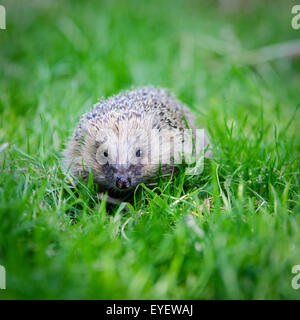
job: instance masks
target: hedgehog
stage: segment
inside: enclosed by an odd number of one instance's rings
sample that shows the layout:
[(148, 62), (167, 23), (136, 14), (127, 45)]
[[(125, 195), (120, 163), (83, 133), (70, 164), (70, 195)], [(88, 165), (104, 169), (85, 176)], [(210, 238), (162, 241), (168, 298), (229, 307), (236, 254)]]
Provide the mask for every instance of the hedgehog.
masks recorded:
[[(64, 168), (75, 178), (81, 177), (83, 181), (87, 181), (92, 173), (93, 181), (98, 187), (101, 192), (120, 192), (132, 190), (140, 183), (151, 184), (159, 175), (170, 175), (176, 168), (184, 156), (181, 147), (186, 137), (185, 131), (189, 129), (193, 132), (196, 128), (194, 116), (187, 106), (181, 102), (171, 93), (166, 89), (148, 86), (125, 91), (96, 103), (93, 108), (82, 116), (72, 137), (63, 152)], [(208, 136), (205, 136), (203, 148), (209, 144)], [(206, 153), (205, 157), (209, 157), (212, 153)]]

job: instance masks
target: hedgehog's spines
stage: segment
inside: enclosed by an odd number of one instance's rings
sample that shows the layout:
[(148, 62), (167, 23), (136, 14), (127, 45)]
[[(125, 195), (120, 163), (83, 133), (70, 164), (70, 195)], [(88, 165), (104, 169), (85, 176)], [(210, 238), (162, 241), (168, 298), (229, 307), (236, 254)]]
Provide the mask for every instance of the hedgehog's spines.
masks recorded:
[(166, 89), (152, 86), (146, 86), (144, 87), (135, 88), (132, 90), (125, 90), (106, 99), (102, 98), (93, 106), (93, 108), (82, 116), (79, 122), (78, 128), (75, 134), (79, 134), (80, 129), (84, 129), (84, 125), (87, 121), (91, 124), (97, 122), (97, 124), (101, 123), (106, 125), (118, 119), (122, 119), (136, 115), (140, 116), (144, 113), (153, 113), (159, 121), (168, 125), (176, 129), (182, 130), (185, 125), (182, 115), (183, 112), (185, 116), (191, 122), (190, 127), (195, 127), (192, 116), (186, 106), (176, 99), (176, 97)]

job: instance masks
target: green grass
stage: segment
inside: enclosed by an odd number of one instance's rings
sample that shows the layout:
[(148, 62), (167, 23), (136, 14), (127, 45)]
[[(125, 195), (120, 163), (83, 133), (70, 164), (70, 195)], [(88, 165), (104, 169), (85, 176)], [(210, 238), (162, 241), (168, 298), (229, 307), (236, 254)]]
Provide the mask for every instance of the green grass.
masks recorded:
[[(249, 53), (264, 46), (299, 39), (300, 31), (291, 29), (291, 1), (258, 1), (239, 12), (223, 12), (215, 1), (61, 1), (4, 1), (7, 13), (7, 31), (0, 30), (0, 144), (3, 149), (0, 153), (0, 263), (7, 268), (7, 290), (0, 290), (0, 299), (96, 299), (230, 299), (234, 298), (277, 299), (300, 298), (300, 292), (291, 288), (291, 266), (300, 264), (299, 133), (299, 105), (300, 61), (289, 57), (258, 63)], [(199, 127), (208, 129), (214, 145), (214, 159), (206, 162), (203, 174), (199, 176), (187, 176), (182, 172), (171, 180), (161, 181), (156, 189), (138, 186), (129, 213), (122, 207), (108, 207), (105, 202), (95, 202), (93, 187), (79, 186), (76, 190), (67, 184), (59, 166), (60, 153), (80, 116), (102, 96), (107, 96), (128, 88), (147, 84), (168, 87), (197, 113)]]

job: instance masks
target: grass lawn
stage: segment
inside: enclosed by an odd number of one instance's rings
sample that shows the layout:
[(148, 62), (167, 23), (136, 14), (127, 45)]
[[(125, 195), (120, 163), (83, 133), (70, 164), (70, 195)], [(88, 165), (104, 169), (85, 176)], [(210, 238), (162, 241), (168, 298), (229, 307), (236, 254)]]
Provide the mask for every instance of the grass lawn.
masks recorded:
[[(292, 30), (291, 1), (251, 1), (237, 12), (221, 6), (218, 1), (30, 1), (7, 1), (2, 2), (6, 9), (7, 29), (0, 32), (0, 264), (6, 267), (7, 290), (0, 290), (0, 299), (236, 299), (300, 299), (300, 291), (292, 288), (292, 267), (300, 264), (300, 233), (299, 158), (300, 152), (299, 116), (300, 59), (289, 55), (290, 45), (299, 45), (300, 30)], [(117, 93), (122, 89), (150, 84), (169, 88), (196, 112), (199, 128), (208, 128), (214, 147), (214, 158), (206, 162), (203, 174), (198, 176), (185, 176), (184, 171), (171, 179), (161, 179), (157, 188), (136, 187), (129, 213), (121, 206), (110, 207), (103, 201), (97, 203), (92, 185), (74, 188), (67, 183), (59, 165), (62, 150), (81, 115), (102, 97)]]

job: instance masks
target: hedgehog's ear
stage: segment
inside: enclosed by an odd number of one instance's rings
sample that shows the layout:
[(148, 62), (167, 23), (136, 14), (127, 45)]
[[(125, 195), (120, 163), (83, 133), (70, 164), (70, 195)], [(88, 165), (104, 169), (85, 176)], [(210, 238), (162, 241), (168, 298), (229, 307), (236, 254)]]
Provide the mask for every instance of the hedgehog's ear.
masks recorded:
[(95, 143), (95, 147), (98, 148), (100, 147), (100, 142), (96, 140)]
[(107, 136), (105, 135), (100, 135), (102, 136), (97, 136), (95, 140), (96, 144), (97, 149), (101, 144), (104, 144), (107, 140)]

